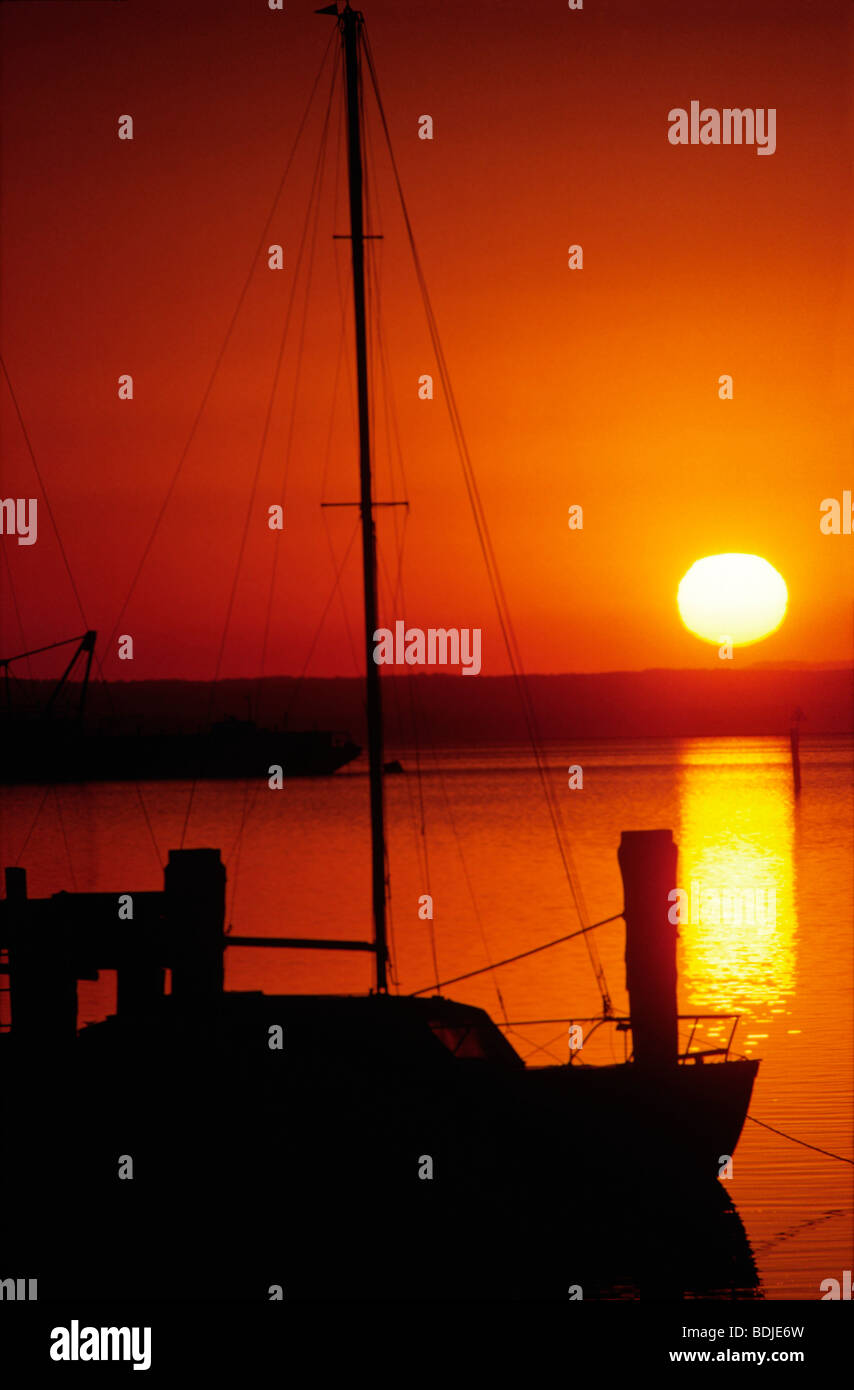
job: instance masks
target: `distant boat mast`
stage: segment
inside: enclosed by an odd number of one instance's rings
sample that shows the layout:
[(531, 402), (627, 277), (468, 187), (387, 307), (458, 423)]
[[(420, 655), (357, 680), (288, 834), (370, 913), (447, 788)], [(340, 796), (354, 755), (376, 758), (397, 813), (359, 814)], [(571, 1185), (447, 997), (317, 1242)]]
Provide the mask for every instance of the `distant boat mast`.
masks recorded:
[(373, 661), (374, 635), (378, 625), (376, 539), (373, 515), (368, 375), (367, 366), (363, 175), (361, 128), (361, 73), (360, 50), (363, 15), (348, 4), (339, 12), (335, 4), (315, 12), (337, 16), (341, 37), (346, 86), (351, 253), (352, 262), (359, 430), (360, 506), (362, 538), (367, 709), (372, 850), (372, 895), (377, 992), (387, 992), (388, 955), (387, 950), (383, 759), (383, 721), (379, 666)]

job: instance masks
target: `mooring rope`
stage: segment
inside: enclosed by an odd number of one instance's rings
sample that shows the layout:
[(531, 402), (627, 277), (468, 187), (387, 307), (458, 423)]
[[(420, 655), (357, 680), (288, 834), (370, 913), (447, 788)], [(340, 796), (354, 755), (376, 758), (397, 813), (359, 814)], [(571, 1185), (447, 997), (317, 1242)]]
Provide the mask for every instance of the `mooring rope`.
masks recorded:
[(416, 997), (487, 972), (530, 956), (583, 935), (599, 927), (618, 920), (624, 916), (622, 912), (569, 934), (502, 960), (430, 986), (411, 992), (410, 997)]
[(854, 1160), (831, 1152), (818, 1146), (809, 1143), (773, 1127), (749, 1114), (747, 1119), (790, 1141), (817, 1152), (823, 1155), (854, 1166)]

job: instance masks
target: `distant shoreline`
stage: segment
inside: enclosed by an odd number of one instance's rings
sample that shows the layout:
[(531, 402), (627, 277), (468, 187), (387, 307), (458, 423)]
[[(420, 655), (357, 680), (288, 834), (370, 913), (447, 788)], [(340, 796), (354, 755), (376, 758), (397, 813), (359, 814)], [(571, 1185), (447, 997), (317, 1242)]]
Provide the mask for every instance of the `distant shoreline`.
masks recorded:
[[(787, 735), (795, 708), (803, 711), (802, 734), (854, 734), (854, 665), (783, 668), (762, 666), (728, 669), (664, 670), (527, 676), (527, 683), (541, 740)], [(111, 681), (106, 688), (97, 681), (90, 686), (87, 704), (87, 725), (110, 731), (188, 731), (202, 726), (208, 717), (254, 718), (267, 727), (341, 730), (363, 743), (365, 735), (363, 682), (360, 677), (269, 677), (219, 681), (212, 700), (209, 682), (177, 680)], [(482, 675), (466, 681), (456, 674), (428, 674), (419, 670), (412, 676), (382, 676), (388, 745), (527, 743), (527, 730), (513, 677)], [(53, 686), (53, 681), (19, 681), (17, 707), (43, 707)], [(80, 690), (72, 685), (66, 708), (72, 709)]]

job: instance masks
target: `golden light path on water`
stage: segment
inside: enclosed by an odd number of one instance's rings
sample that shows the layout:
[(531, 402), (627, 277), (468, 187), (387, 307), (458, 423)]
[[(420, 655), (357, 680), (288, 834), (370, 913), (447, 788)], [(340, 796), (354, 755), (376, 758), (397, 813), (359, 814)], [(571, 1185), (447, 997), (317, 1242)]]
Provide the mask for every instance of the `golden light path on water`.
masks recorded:
[[(756, 775), (745, 769), (745, 750), (686, 746), (681, 751), (680, 817), (678, 881), (687, 896), (680, 924), (680, 978), (691, 1009), (752, 1014), (752, 1023), (757, 1024), (757, 1009), (772, 1014), (786, 1012), (796, 989), (797, 926), (794, 878), (792, 804), (785, 778), (770, 780), (763, 750), (755, 751)], [(736, 797), (721, 765), (736, 761), (741, 769), (740, 794)], [(751, 1052), (750, 1038), (757, 1042), (762, 1033), (740, 1034), (742, 1051)], [(706, 1030), (709, 1036), (721, 1030), (713, 1023)]]

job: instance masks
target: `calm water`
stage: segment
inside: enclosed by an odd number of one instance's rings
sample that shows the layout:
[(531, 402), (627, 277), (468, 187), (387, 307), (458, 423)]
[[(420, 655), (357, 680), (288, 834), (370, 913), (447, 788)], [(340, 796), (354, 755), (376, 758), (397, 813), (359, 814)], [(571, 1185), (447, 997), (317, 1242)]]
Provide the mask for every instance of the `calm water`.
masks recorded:
[[(619, 912), (622, 900), (616, 853), (622, 829), (671, 827), (679, 847), (679, 885), (693, 895), (693, 908), (679, 930), (680, 1013), (739, 1012), (735, 1051), (763, 1059), (750, 1111), (756, 1118), (833, 1153), (852, 1157), (852, 941), (854, 937), (854, 740), (805, 738), (802, 746), (804, 791), (797, 805), (792, 793), (787, 740), (742, 738), (592, 743), (548, 751), (549, 764), (591, 922)], [(578, 925), (536, 772), (527, 749), (481, 749), (422, 753), (420, 782), (412, 750), (399, 753), (411, 775), (387, 779), (395, 977), (402, 992), (451, 978), (575, 930)], [(289, 783), (280, 793), (223, 782), (197, 787), (184, 846), (221, 846), (228, 870), (228, 918), (237, 932), (351, 937), (368, 933), (367, 778), (359, 767), (326, 781)], [(190, 789), (174, 784), (141, 787), (150, 833), (135, 789), (118, 785), (67, 788), (47, 795), (38, 787), (0, 793), (0, 844), (4, 865), (19, 860), (28, 870), (31, 897), (62, 889), (119, 892), (160, 888), (166, 850), (180, 845)], [(852, 1267), (852, 1168), (747, 1123), (735, 1157), (730, 1192), (746, 1230), (765, 1298), (817, 1299), (821, 1281)], [(601, 1004), (583, 939), (447, 988), (447, 995), (486, 1007), (497, 1021), (510, 1021), (513, 1045), (530, 1061), (567, 1060), (566, 1025), (535, 1021), (596, 1014)], [(233, 950), (227, 956), (227, 987), (275, 990), (364, 990), (370, 982), (366, 958), (330, 954)], [(614, 1007), (625, 1013), (623, 924), (619, 920), (595, 933)], [(81, 1016), (90, 1021), (112, 1010), (114, 979), (80, 984)], [(604, 1028), (585, 1045), (585, 1061), (621, 1058), (624, 1035)], [(434, 898), (434, 927), (418, 918), (418, 897), (428, 891)], [(567, 764), (583, 765), (583, 790), (567, 789)], [(725, 1025), (710, 1023), (693, 1040), (720, 1043)]]

